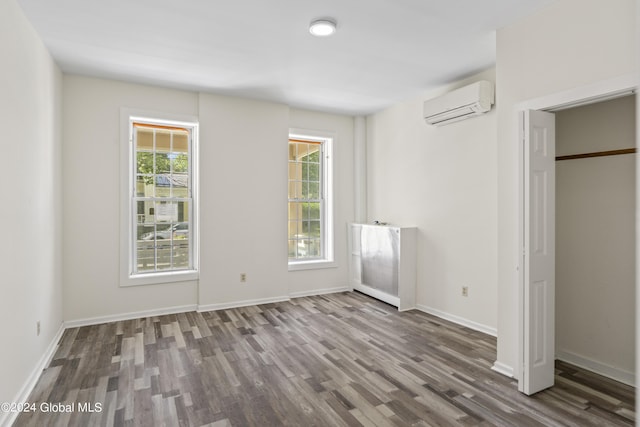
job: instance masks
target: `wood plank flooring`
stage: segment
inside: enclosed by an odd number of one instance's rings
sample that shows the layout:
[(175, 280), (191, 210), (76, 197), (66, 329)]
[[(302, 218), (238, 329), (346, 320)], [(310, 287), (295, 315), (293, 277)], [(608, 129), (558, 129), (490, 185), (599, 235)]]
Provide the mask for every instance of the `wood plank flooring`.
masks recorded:
[(29, 402), (65, 404), (70, 411), (21, 413), (14, 426), (387, 426), (628, 426), (634, 423), (634, 389), (563, 363), (557, 363), (556, 386), (529, 398), (517, 392), (516, 382), (490, 370), (496, 354), (496, 339), (417, 311), (398, 313), (395, 308), (358, 293), (344, 293), (294, 299), (287, 302), (201, 313), (193, 312), (103, 324), (67, 330), (49, 367), (43, 372)]

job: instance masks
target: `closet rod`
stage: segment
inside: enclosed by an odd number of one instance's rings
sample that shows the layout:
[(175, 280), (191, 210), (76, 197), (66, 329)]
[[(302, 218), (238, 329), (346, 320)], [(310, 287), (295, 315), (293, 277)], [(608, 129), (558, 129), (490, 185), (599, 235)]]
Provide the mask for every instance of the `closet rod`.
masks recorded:
[(605, 151), (589, 153), (561, 156), (556, 157), (556, 161), (577, 159), (597, 157), (619, 155), (628, 154), (632, 154), (636, 153), (636, 148), (627, 148), (629, 149), (624, 149)]

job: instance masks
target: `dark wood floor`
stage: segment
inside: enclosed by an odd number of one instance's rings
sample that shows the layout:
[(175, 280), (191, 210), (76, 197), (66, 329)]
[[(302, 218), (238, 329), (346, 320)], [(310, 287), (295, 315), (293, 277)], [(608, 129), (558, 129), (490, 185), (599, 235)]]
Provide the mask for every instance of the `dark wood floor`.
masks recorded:
[(356, 292), (294, 299), (288, 302), (201, 313), (194, 312), (110, 323), (67, 330), (49, 367), (43, 373), (29, 401), (40, 405), (45, 402), (73, 405), (70, 412), (22, 413), (15, 426), (47, 426), (132, 425), (151, 426), (435, 426), (611, 426), (634, 425), (634, 389), (559, 362), (555, 387), (529, 398), (517, 392), (516, 382), (490, 370), (496, 354), (496, 339), (417, 311), (403, 312)]

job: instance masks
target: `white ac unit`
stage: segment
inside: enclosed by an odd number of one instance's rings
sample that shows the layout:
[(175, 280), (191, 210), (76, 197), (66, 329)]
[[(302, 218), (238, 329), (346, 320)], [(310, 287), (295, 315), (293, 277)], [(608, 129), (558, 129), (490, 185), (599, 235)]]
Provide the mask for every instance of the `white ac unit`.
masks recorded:
[(431, 125), (444, 125), (465, 119), (485, 113), (489, 111), (494, 103), (494, 86), (492, 82), (486, 81), (479, 81), (470, 85), (455, 90), (433, 99), (424, 102), (424, 118), (427, 123)]

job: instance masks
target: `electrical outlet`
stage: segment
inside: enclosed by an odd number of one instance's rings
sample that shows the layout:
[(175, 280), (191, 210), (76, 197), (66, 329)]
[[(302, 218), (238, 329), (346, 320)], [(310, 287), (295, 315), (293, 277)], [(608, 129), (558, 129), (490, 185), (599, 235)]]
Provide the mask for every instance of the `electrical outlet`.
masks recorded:
[(240, 276), (240, 282), (245, 282), (247, 281), (247, 277), (246, 273), (241, 273)]
[(42, 322), (38, 321), (36, 323), (36, 328), (37, 336), (39, 336), (41, 331), (41, 323)]
[(463, 286), (462, 289), (462, 296), (467, 297), (468, 297), (468, 286)]

